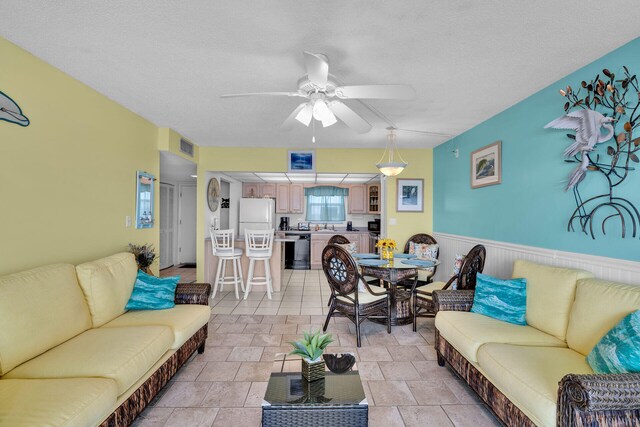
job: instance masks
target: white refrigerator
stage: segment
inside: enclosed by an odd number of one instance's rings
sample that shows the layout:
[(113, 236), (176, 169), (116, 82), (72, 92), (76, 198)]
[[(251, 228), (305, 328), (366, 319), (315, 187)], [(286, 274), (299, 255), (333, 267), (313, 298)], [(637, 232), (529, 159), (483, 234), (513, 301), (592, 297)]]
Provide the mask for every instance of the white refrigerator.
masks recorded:
[(239, 215), (239, 227), (238, 236), (244, 236), (244, 229), (254, 229), (258, 230), (275, 228), (275, 199), (265, 198), (240, 198)]

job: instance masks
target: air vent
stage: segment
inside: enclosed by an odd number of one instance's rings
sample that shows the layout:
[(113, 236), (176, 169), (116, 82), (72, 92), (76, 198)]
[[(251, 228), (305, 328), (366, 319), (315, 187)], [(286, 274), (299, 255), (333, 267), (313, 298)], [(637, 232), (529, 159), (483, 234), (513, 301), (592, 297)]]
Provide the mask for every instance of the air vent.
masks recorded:
[(180, 151), (185, 154), (191, 157), (195, 156), (194, 155), (194, 144), (184, 139), (180, 139)]

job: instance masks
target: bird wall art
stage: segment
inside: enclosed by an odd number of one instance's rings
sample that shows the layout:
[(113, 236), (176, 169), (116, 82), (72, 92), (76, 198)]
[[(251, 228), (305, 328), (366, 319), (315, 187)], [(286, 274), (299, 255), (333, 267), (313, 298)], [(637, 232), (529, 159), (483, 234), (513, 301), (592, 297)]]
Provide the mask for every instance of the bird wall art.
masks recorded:
[(10, 123), (14, 123), (24, 127), (28, 126), (30, 123), (29, 119), (23, 114), (21, 109), (14, 100), (4, 93), (0, 91), (0, 120), (6, 121)]
[[(612, 123), (614, 119), (607, 117), (596, 111), (587, 109), (583, 109), (577, 111), (571, 112), (554, 120), (546, 125), (545, 128), (564, 129), (570, 129), (576, 131), (574, 142), (564, 151), (564, 156), (569, 159), (580, 154), (581, 162), (570, 175), (566, 190), (570, 189), (583, 180), (586, 174), (589, 163), (588, 153), (592, 151), (596, 144), (608, 141), (613, 137), (614, 131)], [(601, 133), (602, 129), (608, 130), (606, 134)]]
[[(565, 188), (573, 190), (576, 206), (568, 222), (568, 231), (575, 231), (575, 224), (579, 224), (581, 231), (595, 239), (598, 224), (603, 234), (607, 232), (606, 224), (617, 221), (623, 239), (627, 234), (627, 227), (631, 228), (631, 235), (636, 238), (640, 224), (640, 212), (630, 200), (620, 195), (619, 185), (634, 171), (639, 163), (640, 139), (632, 134), (640, 124), (640, 87), (636, 76), (623, 65), (621, 75), (617, 80), (615, 74), (606, 68), (591, 81), (582, 81), (579, 89), (575, 92), (570, 85), (558, 91), (566, 100), (564, 107), (566, 114), (547, 124), (545, 128), (574, 130), (576, 134), (565, 134), (572, 141), (564, 152), (565, 162), (578, 164), (570, 174)], [(584, 180), (588, 173), (593, 173), (600, 179), (590, 179), (586, 189)]]

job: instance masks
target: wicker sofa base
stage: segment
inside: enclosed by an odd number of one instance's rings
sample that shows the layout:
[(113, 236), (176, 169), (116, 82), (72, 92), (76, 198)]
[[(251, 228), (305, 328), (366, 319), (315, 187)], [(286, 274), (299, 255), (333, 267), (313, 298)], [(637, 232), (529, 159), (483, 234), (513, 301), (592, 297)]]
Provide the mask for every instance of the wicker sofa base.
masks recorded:
[(169, 381), (178, 370), (189, 358), (196, 350), (202, 352), (208, 335), (208, 326), (206, 323), (170, 357), (125, 401), (101, 424), (101, 427), (114, 427), (129, 426)]
[(438, 358), (438, 363), (443, 367), (445, 360), (453, 369), (476, 393), (488, 406), (497, 418), (504, 424), (510, 426), (535, 427), (534, 423), (500, 391), (483, 375), (456, 350), (453, 346), (440, 336), (439, 332), (436, 328), (435, 335), (435, 347)]

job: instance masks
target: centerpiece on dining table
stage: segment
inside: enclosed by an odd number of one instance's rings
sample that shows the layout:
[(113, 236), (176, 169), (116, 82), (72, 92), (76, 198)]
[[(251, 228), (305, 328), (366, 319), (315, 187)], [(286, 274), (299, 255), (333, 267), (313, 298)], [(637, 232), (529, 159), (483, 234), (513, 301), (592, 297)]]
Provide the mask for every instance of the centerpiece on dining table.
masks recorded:
[(385, 260), (392, 261), (394, 256), (394, 251), (397, 247), (396, 241), (392, 239), (387, 238), (385, 239), (381, 239), (376, 243), (376, 247), (380, 249), (381, 259)]

